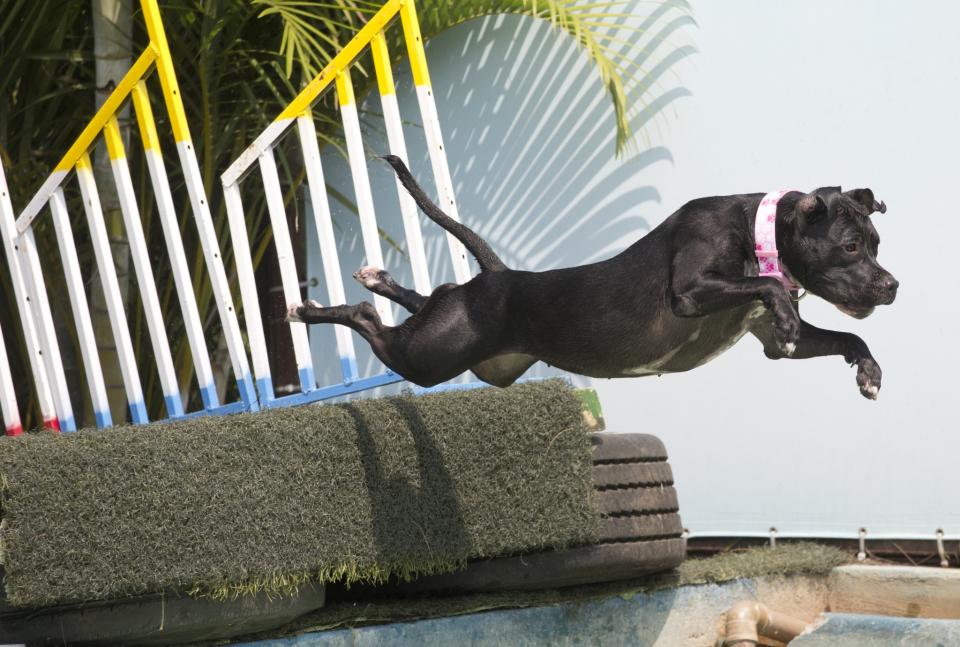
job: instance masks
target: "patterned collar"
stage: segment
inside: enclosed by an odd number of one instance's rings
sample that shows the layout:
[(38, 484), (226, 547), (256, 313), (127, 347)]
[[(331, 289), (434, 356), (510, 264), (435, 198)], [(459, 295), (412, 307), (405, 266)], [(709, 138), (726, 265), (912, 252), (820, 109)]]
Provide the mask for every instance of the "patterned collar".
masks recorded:
[(776, 218), (777, 206), (780, 200), (789, 190), (782, 190), (766, 194), (761, 201), (755, 218), (755, 252), (758, 263), (760, 277), (771, 276), (778, 279), (790, 293), (802, 288), (792, 280), (785, 267), (781, 267), (776, 244)]

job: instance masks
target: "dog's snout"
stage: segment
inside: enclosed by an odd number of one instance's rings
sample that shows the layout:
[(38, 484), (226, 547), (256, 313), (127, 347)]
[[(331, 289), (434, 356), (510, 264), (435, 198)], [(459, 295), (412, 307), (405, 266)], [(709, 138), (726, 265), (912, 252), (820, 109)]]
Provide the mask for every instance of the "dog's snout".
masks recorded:
[(881, 280), (880, 286), (886, 298), (886, 303), (892, 303), (896, 296), (899, 285), (899, 281), (891, 275), (888, 275)]

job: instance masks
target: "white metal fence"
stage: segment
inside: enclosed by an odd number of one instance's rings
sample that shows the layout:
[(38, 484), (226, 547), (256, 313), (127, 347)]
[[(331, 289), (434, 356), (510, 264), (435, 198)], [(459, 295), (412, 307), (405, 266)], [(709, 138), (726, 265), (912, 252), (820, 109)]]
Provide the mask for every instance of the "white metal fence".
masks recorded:
[[(273, 386), (245, 215), (240, 195), (240, 184), (257, 166), (267, 202), (286, 303), (300, 303), (302, 297), (275, 156), (275, 146), (295, 125), (310, 194), (330, 306), (345, 303), (345, 291), (311, 106), (326, 92), (334, 88), (340, 109), (367, 264), (383, 268), (383, 259), (350, 67), (367, 48), (372, 55), (391, 154), (408, 159), (385, 33), (398, 17), (410, 62), (432, 167), (442, 206), (455, 219), (457, 210), (413, 0), (389, 0), (351, 41), (276, 118), (222, 175), (244, 312), (260, 403), (268, 407), (315, 401), (401, 381), (400, 377), (388, 370), (369, 376), (359, 376), (351, 331), (338, 325), (336, 332), (337, 353), (343, 378), (339, 384), (317, 385), (305, 323), (289, 323), (300, 382), (300, 393), (278, 397)], [(429, 294), (431, 285), (416, 206), (398, 182), (397, 187), (415, 289)], [(471, 274), (464, 248), (452, 235), (447, 238), (456, 281), (469, 281)], [(388, 300), (376, 294), (373, 301), (384, 325), (394, 324)]]
[[(141, 4), (150, 42), (54, 170), (15, 220), (4, 175), (0, 174), (0, 232), (30, 359), (35, 394), (46, 426), (64, 431), (76, 430), (74, 412), (52, 314), (34, 228), (48, 210), (54, 231), (84, 370), (84, 377), (98, 427), (109, 427), (112, 423), (105, 382), (65, 192), (71, 179), (77, 180), (97, 271), (100, 277), (132, 422), (148, 422), (142, 383), (89, 152), (102, 136), (106, 143), (147, 328), (164, 397), (166, 418), (257, 409), (257, 402), (238, 323), (156, 0), (142, 0)], [(151, 105), (147, 79), (154, 72), (161, 89), (206, 263), (206, 275), (212, 285), (241, 400), (228, 404), (220, 404), (195, 297)], [(128, 99), (132, 101), (181, 311), (203, 404), (201, 411), (186, 412), (173, 363), (168, 336), (117, 115)], [(5, 350), (0, 356), (0, 390), (7, 430), (18, 430), (20, 421)]]
[[(288, 304), (302, 300), (274, 146), (296, 126), (300, 152), (320, 246), (330, 305), (344, 304), (345, 290), (311, 106), (328, 90), (335, 89), (349, 157), (367, 264), (383, 267), (383, 257), (350, 69), (362, 53), (371, 53), (389, 141), (389, 153), (408, 159), (388, 49), (387, 31), (396, 20), (409, 58), (434, 176), (444, 210), (457, 219), (457, 210), (413, 0), (389, 0), (221, 176), (256, 385), (250, 375), (244, 340), (233, 304), (156, 0), (141, 0), (150, 41), (137, 60), (25, 208), (16, 217), (4, 175), (0, 168), (0, 233), (31, 367), (33, 391), (46, 426), (70, 432), (77, 427), (52, 309), (34, 227), (49, 213), (82, 363), (84, 378), (98, 428), (113, 424), (84, 276), (65, 189), (79, 190), (94, 261), (101, 283), (132, 422), (148, 422), (143, 386), (89, 152), (101, 138), (106, 142), (138, 291), (165, 402), (165, 418), (248, 410), (314, 401), (402, 381), (401, 377), (386, 369), (374, 375), (359, 375), (351, 331), (337, 325), (335, 360), (341, 365), (341, 383), (317, 385), (305, 324), (289, 323), (300, 382), (299, 393), (278, 397), (274, 390), (240, 186), (254, 166), (258, 168), (278, 257), (284, 295)], [(151, 104), (147, 78), (154, 72), (160, 86), (187, 189), (239, 394), (239, 402), (220, 403), (184, 247)], [(202, 399), (202, 410), (187, 412), (182, 399), (151, 259), (117, 116), (128, 100), (132, 103), (181, 314)], [(416, 205), (397, 181), (403, 225), (416, 291), (430, 293), (431, 284)], [(0, 335), (0, 404), (8, 434), (20, 433), (21, 421), (14, 385), (22, 377), (11, 375), (4, 339)], [(469, 281), (471, 274), (464, 247), (448, 234), (450, 257), (457, 282)], [(380, 295), (373, 300), (384, 324), (394, 324), (389, 302)]]

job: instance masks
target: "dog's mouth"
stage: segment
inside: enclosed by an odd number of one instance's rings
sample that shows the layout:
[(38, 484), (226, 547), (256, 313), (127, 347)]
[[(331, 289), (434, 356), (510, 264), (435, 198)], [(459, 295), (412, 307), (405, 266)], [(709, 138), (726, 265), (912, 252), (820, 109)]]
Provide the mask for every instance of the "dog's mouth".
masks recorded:
[(858, 306), (842, 304), (835, 304), (836, 306), (841, 312), (857, 319), (863, 319), (872, 314), (875, 308), (872, 306)]

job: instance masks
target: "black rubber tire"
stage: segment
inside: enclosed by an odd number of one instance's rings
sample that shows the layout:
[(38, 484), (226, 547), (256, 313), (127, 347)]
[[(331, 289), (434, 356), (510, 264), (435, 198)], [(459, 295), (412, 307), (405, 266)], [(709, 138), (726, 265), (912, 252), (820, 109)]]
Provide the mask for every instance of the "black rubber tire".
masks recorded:
[(455, 573), (425, 577), (406, 585), (405, 589), (418, 591), (487, 592), (510, 590), (538, 590), (630, 579), (675, 567), (684, 559), (686, 547), (685, 539), (679, 537), (649, 541), (607, 543), (560, 551), (496, 559), (473, 563), (466, 570)]
[(683, 528), (679, 513), (654, 513), (630, 516), (610, 517), (602, 519), (599, 539), (601, 543), (606, 542), (616, 542), (632, 540), (644, 540), (670, 538), (678, 538), (682, 536)]
[(632, 463), (616, 463), (593, 465), (593, 480), (595, 488), (604, 489), (619, 487), (636, 487), (658, 485), (673, 485), (673, 476), (671, 466), (664, 462), (634, 462)]
[(662, 486), (658, 485), (650, 487), (614, 489), (603, 490), (596, 492), (596, 499), (599, 512), (604, 516), (657, 512), (678, 512), (678, 501), (676, 491), (672, 486)]
[(667, 455), (664, 445), (658, 438), (645, 434), (621, 434), (604, 432), (592, 434), (594, 461), (593, 473), (596, 502), (601, 516), (598, 544), (573, 549), (472, 562), (464, 571), (421, 578), (401, 588), (418, 592), (437, 591), (475, 592), (545, 589), (629, 579), (677, 567), (685, 557), (686, 546), (671, 467), (666, 463)]
[(32, 645), (53, 645), (74, 644), (97, 645), (167, 645), (224, 640), (236, 636), (270, 630), (280, 627), (307, 613), (323, 607), (325, 602), (325, 587), (321, 585), (306, 585), (293, 596), (278, 596), (262, 593), (220, 601), (174, 593), (128, 598), (116, 601), (10, 612), (0, 618), (0, 643), (26, 643)]
[(648, 434), (599, 432), (592, 434), (593, 452), (594, 463), (653, 461), (665, 461), (668, 457), (665, 446), (659, 438)]

